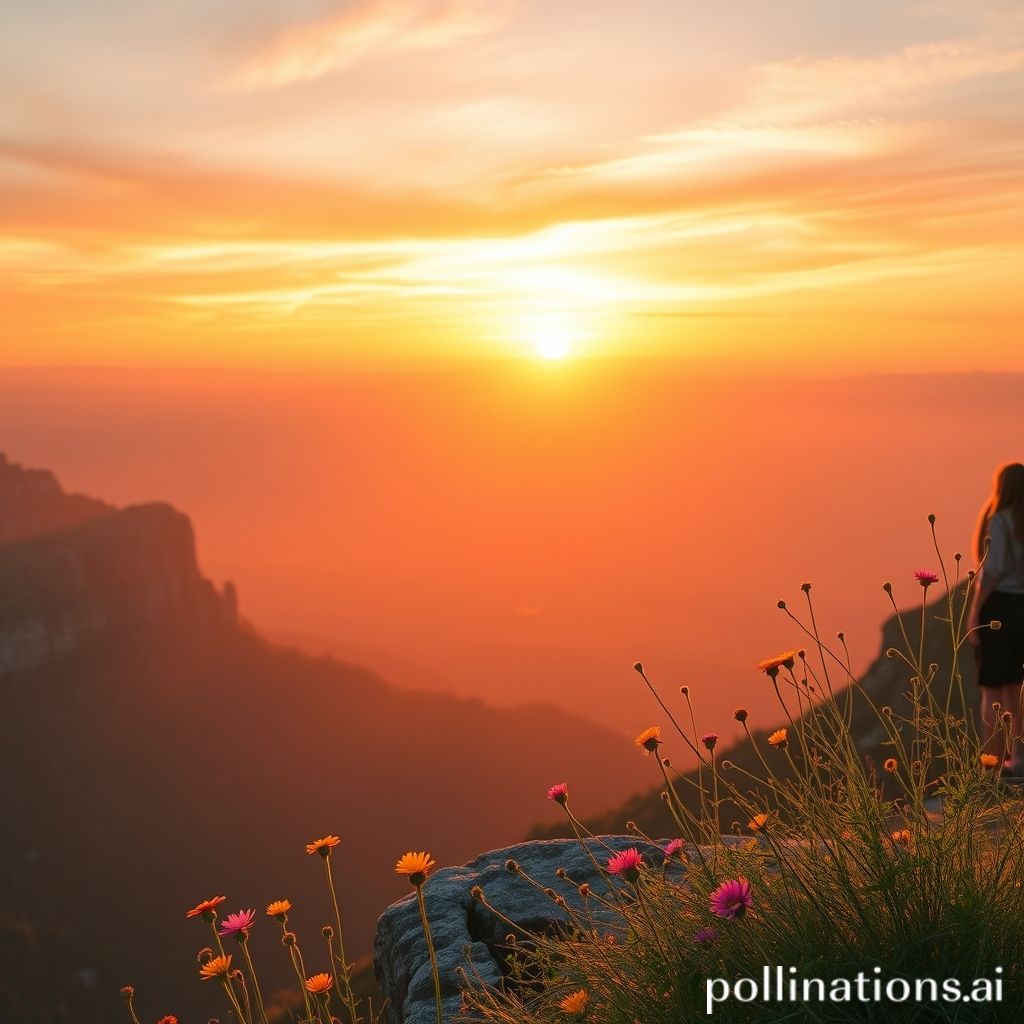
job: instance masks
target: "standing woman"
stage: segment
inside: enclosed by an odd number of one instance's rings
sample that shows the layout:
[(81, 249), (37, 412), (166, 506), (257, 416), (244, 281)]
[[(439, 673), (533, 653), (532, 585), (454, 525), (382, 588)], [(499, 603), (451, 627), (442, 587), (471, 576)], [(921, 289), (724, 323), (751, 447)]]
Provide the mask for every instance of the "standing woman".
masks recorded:
[[(1014, 737), (1022, 735), (1021, 700), (1024, 681), (1024, 464), (1007, 462), (996, 469), (991, 495), (981, 510), (974, 538), (974, 554), (982, 569), (976, 579), (968, 620), (968, 640), (977, 646), (978, 680), (981, 696), (981, 715), (984, 726), (983, 737), (990, 752), (1002, 754), (1003, 743), (994, 737), (1001, 732), (993, 701), (1014, 715), (1012, 730)], [(1015, 739), (1009, 752), (1010, 764), (1006, 767), (1013, 775), (1024, 771), (1019, 741)], [(987, 626), (993, 620), (999, 620), (1001, 628), (994, 630)]]

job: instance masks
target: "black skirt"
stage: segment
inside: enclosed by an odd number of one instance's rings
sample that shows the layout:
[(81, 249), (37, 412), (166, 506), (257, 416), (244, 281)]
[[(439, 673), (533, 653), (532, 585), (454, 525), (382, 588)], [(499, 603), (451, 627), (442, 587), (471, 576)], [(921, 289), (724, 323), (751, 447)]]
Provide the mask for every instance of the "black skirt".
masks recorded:
[(1001, 628), (995, 631), (984, 626), (979, 632), (980, 642), (977, 648), (978, 674), (978, 686), (991, 687), (1024, 683), (1024, 594), (1003, 592), (996, 590), (986, 600), (981, 608), (979, 617), (982, 625), (994, 620), (1001, 622)]

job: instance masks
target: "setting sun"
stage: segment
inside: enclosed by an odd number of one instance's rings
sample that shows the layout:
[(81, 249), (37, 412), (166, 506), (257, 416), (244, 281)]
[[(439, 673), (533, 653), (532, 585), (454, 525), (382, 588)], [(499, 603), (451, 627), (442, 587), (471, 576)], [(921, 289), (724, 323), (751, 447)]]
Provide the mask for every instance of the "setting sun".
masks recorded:
[(534, 342), (537, 353), (546, 360), (561, 360), (569, 354), (571, 347), (571, 342), (568, 335), (556, 329), (539, 335)]

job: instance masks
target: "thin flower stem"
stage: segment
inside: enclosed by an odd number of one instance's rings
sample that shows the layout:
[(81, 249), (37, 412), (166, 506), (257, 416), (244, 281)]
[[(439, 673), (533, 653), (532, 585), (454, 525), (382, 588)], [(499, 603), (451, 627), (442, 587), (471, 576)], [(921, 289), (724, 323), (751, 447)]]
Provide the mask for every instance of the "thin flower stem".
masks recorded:
[(133, 1006), (133, 994), (129, 994), (126, 998), (126, 1006), (128, 1014), (133, 1024), (140, 1024), (140, 1023)]
[(658, 930), (650, 911), (643, 896), (639, 878), (631, 884), (636, 895), (638, 905), (650, 928), (655, 942), (667, 966), (670, 962), (665, 949), (658, 934)]
[(226, 955), (216, 924), (216, 916), (210, 917), (209, 924), (214, 937), (215, 944), (221, 957)]
[(340, 911), (335, 889), (330, 863), (330, 856), (323, 858), (325, 866), (328, 885), (335, 914), (337, 929), (337, 936), (339, 951), (338, 961), (341, 967), (340, 974), (345, 994), (338, 993), (350, 1014), (352, 1024), (360, 1024), (355, 1001), (350, 982), (348, 963), (346, 959)]
[(248, 947), (248, 936), (241, 938), (240, 944), (242, 948), (245, 961), (248, 968), (261, 1018), (264, 1024), (268, 1023), (264, 1002), (254, 966)]
[(443, 1007), (440, 977), (436, 954), (427, 915), (422, 884), (415, 886), (420, 916), (423, 927), (432, 970), (435, 995), (436, 1024), (443, 1024)]
[(239, 1021), (246, 1021), (247, 1017), (244, 1014), (231, 985), (230, 980), (226, 975), (221, 975), (222, 984)]
[(290, 947), (290, 960), (298, 978), (300, 991), (303, 997), (306, 1013), (307, 1020), (311, 1020), (313, 1016), (313, 1009), (310, 1002), (309, 995), (305, 985), (306, 977), (301, 962), (301, 955), (298, 953), (297, 946)]

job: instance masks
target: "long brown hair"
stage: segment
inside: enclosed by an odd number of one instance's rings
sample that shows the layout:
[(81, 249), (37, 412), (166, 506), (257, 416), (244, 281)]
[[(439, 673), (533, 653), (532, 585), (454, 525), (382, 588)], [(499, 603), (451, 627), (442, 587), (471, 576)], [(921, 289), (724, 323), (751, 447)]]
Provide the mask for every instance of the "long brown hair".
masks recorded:
[(979, 564), (984, 555), (985, 542), (988, 535), (990, 521), (997, 511), (1009, 509), (1014, 535), (1024, 543), (1024, 463), (1004, 463), (996, 469), (993, 479), (993, 488), (990, 496), (982, 507), (974, 535), (973, 546), (975, 557)]

